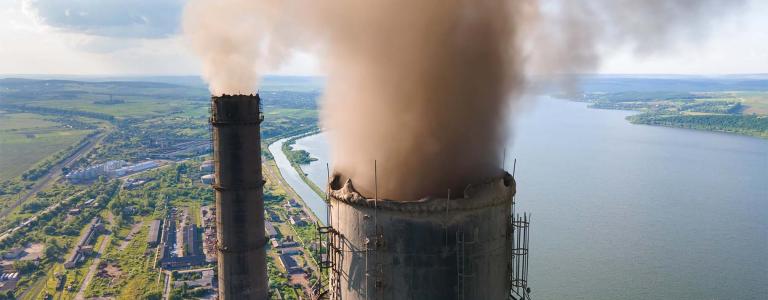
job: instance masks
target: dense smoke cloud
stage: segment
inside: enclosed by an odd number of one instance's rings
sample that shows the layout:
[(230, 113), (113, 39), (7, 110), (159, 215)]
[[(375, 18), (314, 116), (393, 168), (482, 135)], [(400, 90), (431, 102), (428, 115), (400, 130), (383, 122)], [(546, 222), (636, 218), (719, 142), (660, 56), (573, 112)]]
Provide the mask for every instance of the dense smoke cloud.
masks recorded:
[(369, 197), (373, 195), (373, 162), (377, 159), (379, 193), (384, 199), (415, 200), (425, 196), (446, 196), (450, 188), (455, 195), (462, 195), (465, 185), (501, 175), (502, 125), (510, 93), (521, 88), (521, 60), (518, 52), (510, 50), (515, 48), (516, 12), (515, 1), (481, 0), (451, 1), (434, 0), (424, 1), (365, 1), (334, 1), (331, 8), (335, 13), (326, 20), (329, 41), (327, 62), (330, 66), (322, 118), (333, 145), (334, 171), (344, 177), (352, 178), (358, 190)]
[(501, 174), (501, 161), (508, 108), (527, 88), (526, 78), (532, 75), (573, 74), (595, 70), (606, 49), (629, 47), (636, 53), (647, 54), (673, 45), (680, 39), (697, 39), (705, 32), (713, 18), (737, 7), (740, 1), (711, 0), (649, 1), (617, 0), (526, 0), (510, 1), (488, 0), (420, 0), (234, 1), (195, 0), (190, 3), (185, 16), (185, 31), (203, 60), (213, 93), (251, 91), (264, 60), (277, 60), (296, 45), (317, 45), (328, 74), (322, 117), (323, 127), (328, 130), (334, 153), (334, 172), (354, 181), (356, 188), (368, 197), (373, 195), (373, 161), (378, 161), (379, 195), (383, 198), (408, 201), (427, 196), (445, 196), (450, 188), (454, 195), (461, 195), (464, 187)]

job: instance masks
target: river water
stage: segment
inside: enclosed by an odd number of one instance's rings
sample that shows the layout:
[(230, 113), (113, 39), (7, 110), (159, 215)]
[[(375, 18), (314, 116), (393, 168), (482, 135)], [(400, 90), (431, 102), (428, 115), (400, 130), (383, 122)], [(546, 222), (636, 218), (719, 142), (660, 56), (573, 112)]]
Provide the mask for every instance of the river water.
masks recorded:
[(291, 165), (285, 154), (281, 151), (283, 143), (285, 143), (289, 138), (284, 138), (269, 145), (268, 149), (273, 156), (281, 175), (314, 213), (320, 220), (323, 224), (327, 224), (327, 213), (326, 202), (303, 181), (300, 176)]
[[(512, 168), (512, 158), (517, 158), (518, 210), (532, 212), (530, 278), (533, 299), (768, 299), (768, 140), (718, 133), (630, 124), (624, 118), (633, 112), (588, 109), (584, 103), (542, 98), (509, 124), (515, 129), (507, 147), (507, 170)], [(294, 148), (307, 150), (319, 160), (303, 167), (311, 180), (324, 187), (326, 181), (326, 164), (331, 158), (325, 135), (319, 134), (298, 140)]]

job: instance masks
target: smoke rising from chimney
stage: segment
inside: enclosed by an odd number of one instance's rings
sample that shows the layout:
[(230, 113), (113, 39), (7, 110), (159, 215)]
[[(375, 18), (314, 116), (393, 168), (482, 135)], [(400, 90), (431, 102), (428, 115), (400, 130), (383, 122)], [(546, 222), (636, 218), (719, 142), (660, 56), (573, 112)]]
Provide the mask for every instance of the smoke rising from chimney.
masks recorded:
[(203, 77), (209, 84), (209, 89), (212, 95), (231, 94), (249, 94), (255, 92), (260, 75), (274, 63), (270, 58), (286, 50), (278, 46), (283, 39), (275, 34), (275, 28), (282, 14), (280, 0), (190, 0), (185, 7), (182, 23), (183, 33), (193, 51), (201, 58)]
[(334, 1), (332, 9), (335, 13), (323, 22), (329, 31), (328, 54), (329, 73), (322, 118), (333, 146), (334, 172), (345, 178), (351, 178), (360, 193), (373, 197), (373, 162), (377, 159), (379, 196), (395, 200), (417, 200), (426, 196), (446, 196), (450, 188), (457, 195), (463, 195), (463, 189), (469, 183), (478, 183), (502, 175), (500, 146), (505, 135), (502, 124), (511, 92), (521, 90), (521, 58), (516, 49), (516, 1), (480, 0), (458, 1), (364, 1)]
[(629, 47), (636, 54), (647, 55), (672, 47), (681, 40), (701, 38), (713, 19), (740, 6), (743, 1), (714, 0), (646, 1), (620, 0), (500, 0), (346, 0), (302, 1), (192, 0), (188, 5), (184, 20), (185, 33), (200, 56), (213, 93), (234, 93), (255, 85), (260, 71), (271, 61), (298, 47), (316, 46), (328, 75), (322, 110), (322, 125), (328, 132), (333, 147), (334, 172), (345, 178), (352, 178), (357, 189), (367, 196), (373, 196), (373, 161), (378, 160), (379, 197), (406, 201), (428, 196), (445, 196), (450, 188), (455, 196), (461, 196), (464, 187), (501, 174), (501, 160), (510, 108), (529, 87), (526, 79), (533, 75), (566, 75), (593, 71), (599, 66), (600, 58), (611, 50)]

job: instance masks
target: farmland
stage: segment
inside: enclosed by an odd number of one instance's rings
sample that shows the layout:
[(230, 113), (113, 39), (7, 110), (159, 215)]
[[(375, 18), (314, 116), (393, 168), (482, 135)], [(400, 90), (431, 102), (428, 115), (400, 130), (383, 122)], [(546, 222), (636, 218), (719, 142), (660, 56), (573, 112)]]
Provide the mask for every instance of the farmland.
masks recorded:
[(0, 114), (0, 162), (0, 181), (8, 180), (21, 175), (40, 161), (68, 147), (76, 144), (93, 131), (85, 129), (75, 129), (62, 123), (56, 122), (53, 118), (37, 114), (25, 113), (18, 113), (3, 111)]

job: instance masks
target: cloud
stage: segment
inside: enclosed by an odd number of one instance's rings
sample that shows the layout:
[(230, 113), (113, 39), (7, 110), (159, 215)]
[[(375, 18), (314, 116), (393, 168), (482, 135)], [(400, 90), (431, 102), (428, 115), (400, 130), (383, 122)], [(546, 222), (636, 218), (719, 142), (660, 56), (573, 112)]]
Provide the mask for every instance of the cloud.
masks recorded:
[(30, 13), (43, 24), (66, 31), (98, 36), (120, 38), (141, 38), (152, 39), (169, 37), (178, 33), (182, 9), (185, 1), (180, 0), (39, 0), (24, 0), (25, 10)]

